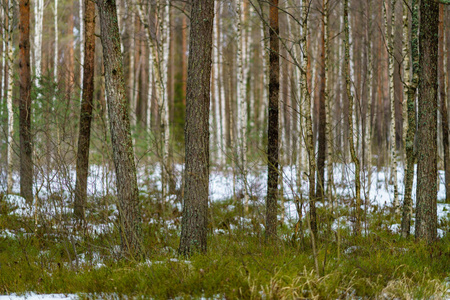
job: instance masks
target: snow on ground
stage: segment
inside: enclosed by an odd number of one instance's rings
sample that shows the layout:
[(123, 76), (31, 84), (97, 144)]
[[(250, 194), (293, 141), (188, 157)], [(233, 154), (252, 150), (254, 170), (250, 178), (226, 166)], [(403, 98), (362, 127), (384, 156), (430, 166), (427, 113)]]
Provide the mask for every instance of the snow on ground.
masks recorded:
[[(210, 174), (209, 188), (211, 201), (217, 201), (229, 199), (235, 194), (241, 198), (245, 185), (252, 199), (264, 200), (267, 190), (267, 170), (264, 166), (250, 171), (246, 179), (246, 185), (240, 173), (233, 177), (232, 169), (218, 170), (212, 170)], [(57, 200), (44, 207), (39, 207), (40, 211), (44, 210), (46, 215), (64, 214), (70, 210), (75, 184), (75, 170), (66, 168), (59, 172), (53, 171), (49, 175), (36, 176), (34, 183), (34, 190), (41, 199), (52, 198)], [(362, 174), (362, 183), (361, 196), (364, 200), (368, 194), (370, 203), (382, 207), (392, 204), (394, 196), (394, 187), (390, 181), (390, 172), (384, 168), (378, 170), (373, 166), (370, 190), (368, 185), (367, 172)], [(88, 185), (88, 195), (100, 197), (115, 193), (115, 178), (114, 171), (109, 168), (102, 166), (92, 165), (89, 170)], [(354, 164), (336, 164), (333, 171), (336, 190), (336, 197), (354, 198)], [(285, 199), (292, 199), (296, 197), (306, 199), (308, 194), (308, 179), (303, 175), (301, 179), (301, 187), (297, 187), (297, 171), (296, 166), (288, 166), (283, 168), (283, 189)], [(160, 166), (156, 165), (151, 168), (138, 167), (138, 185), (141, 193), (147, 193), (151, 190), (161, 190), (160, 171)], [(9, 195), (4, 199), (17, 207), (12, 213), (19, 215), (33, 216), (35, 207), (26, 203), (24, 199), (16, 195)], [(399, 165), (398, 175), (399, 200), (403, 200), (404, 186), (404, 169)], [(444, 172), (439, 170), (439, 177), (438, 202), (445, 199)], [(289, 218), (298, 218), (294, 203), (291, 201), (287, 203), (286, 209)], [(178, 189), (181, 185), (181, 174), (183, 170), (183, 165), (176, 165), (174, 172)], [(443, 204), (438, 204), (438, 213), (440, 217), (447, 217), (447, 212), (450, 208)], [(15, 174), (14, 179), (13, 193), (18, 194), (20, 189), (18, 174)], [(0, 192), (5, 191), (4, 173), (0, 178)], [(416, 197), (416, 176), (413, 185), (412, 196), (414, 202)]]
[[(75, 185), (75, 169), (61, 168), (59, 172), (53, 171), (48, 175), (37, 173), (34, 184), (34, 190), (40, 199), (51, 199), (55, 201), (41, 201), (38, 206), (27, 204), (24, 199), (16, 195), (8, 195), (4, 199), (16, 208), (10, 213), (22, 216), (34, 216), (37, 207), (40, 214), (49, 218), (55, 216), (68, 213), (72, 210), (73, 192)], [(264, 201), (267, 189), (267, 170), (264, 166), (251, 169), (245, 181), (240, 174), (234, 176), (231, 168), (223, 170), (212, 169), (210, 175), (210, 201), (218, 201), (229, 199), (235, 195), (240, 199), (246, 186), (252, 200)], [(368, 185), (367, 172), (362, 174), (362, 186), (361, 195), (362, 199), (366, 199), (368, 194), (368, 203), (382, 208), (393, 203), (394, 191), (389, 170), (385, 168), (378, 169), (373, 166), (370, 187)], [(92, 165), (89, 170), (88, 185), (88, 195), (100, 197), (115, 193), (115, 178), (114, 171), (109, 168), (102, 166)], [(334, 168), (335, 198), (354, 198), (354, 164), (336, 164)], [(297, 166), (285, 166), (282, 173), (284, 198), (288, 200), (296, 198), (306, 200), (308, 193), (308, 181), (305, 175), (301, 175), (301, 187), (297, 187)], [(152, 191), (161, 189), (160, 172), (160, 165), (149, 167), (138, 167), (138, 185), (141, 193), (147, 194)], [(294, 201), (285, 201), (286, 219), (291, 220), (298, 220), (298, 215)], [(402, 201), (404, 190), (404, 169), (399, 165), (398, 175), (399, 200)], [(444, 172), (439, 170), (439, 178), (438, 201), (442, 201), (445, 197)], [(438, 203), (438, 219), (449, 218), (450, 205)], [(114, 225), (92, 225), (90, 229), (92, 233), (105, 233), (112, 230)], [(176, 165), (174, 169), (174, 175), (176, 179), (177, 188), (181, 187), (181, 175), (183, 171), (183, 165)], [(15, 174), (13, 192), (19, 194), (18, 174)], [(4, 174), (0, 175), (0, 192), (5, 190)], [(15, 234), (7, 230), (0, 230), (0, 236), (10, 236)], [(412, 197), (414, 202), (416, 195), (416, 178), (414, 178)], [(180, 211), (181, 203), (174, 203)], [(113, 205), (112, 210), (117, 212), (117, 208)], [(392, 230), (397, 231), (395, 225)], [(346, 223), (343, 219), (341, 224)]]
[[(11, 214), (30, 217), (35, 216), (37, 208), (40, 215), (50, 218), (71, 212), (75, 182), (75, 169), (64, 169), (63, 172), (52, 172), (35, 178), (34, 189), (39, 199), (49, 199), (53, 201), (40, 201), (39, 205), (29, 204), (20, 196), (14, 195), (19, 193), (19, 185), (18, 174), (14, 176), (13, 194), (5, 196), (3, 200), (13, 207)], [(234, 177), (231, 169), (220, 170), (212, 169), (210, 175), (210, 201), (221, 201), (233, 198), (233, 194), (241, 200), (245, 185), (253, 201), (264, 201), (267, 189), (267, 170), (264, 166), (250, 171), (245, 181), (239, 173)], [(392, 206), (394, 195), (394, 188), (390, 179), (391, 175), (387, 168), (378, 169), (374, 167), (372, 171), (370, 190), (368, 184), (367, 173), (362, 173), (362, 187), (361, 196), (367, 203), (382, 209), (388, 206)], [(308, 181), (305, 175), (301, 176), (301, 187), (297, 186), (298, 179), (296, 166), (283, 167), (283, 193), (286, 200), (285, 205), (286, 220), (298, 221), (298, 213), (293, 198), (302, 199), (306, 202), (308, 193)], [(100, 166), (90, 166), (88, 181), (88, 195), (99, 197), (115, 193), (115, 176), (113, 170)], [(335, 199), (345, 199), (354, 198), (354, 168), (352, 164), (339, 164), (334, 167)], [(147, 194), (161, 189), (160, 172), (159, 165), (151, 168), (138, 167), (138, 185), (141, 193)], [(17, 300), (22, 299), (38, 300), (61, 299), (77, 299), (77, 295), (69, 294), (48, 294), (40, 295), (33, 293), (28, 293), (24, 295), (0, 295), (0, 300), (9, 299)], [(80, 253), (73, 264), (90, 265), (95, 268), (100, 268), (104, 265), (99, 254), (95, 252), (88, 254)], [(108, 224), (88, 224), (88, 231), (94, 235), (111, 232), (114, 228), (114, 216)], [(442, 221), (448, 220), (450, 216), (450, 204), (438, 203), (438, 219)], [(444, 172), (439, 170), (438, 187), (438, 201), (442, 202), (445, 198)], [(339, 216), (332, 225), (333, 230), (339, 228), (351, 228), (351, 223), (346, 216)], [(402, 202), (404, 190), (404, 169), (398, 166), (398, 177), (399, 201)], [(14, 232), (5, 228), (0, 228), (0, 238), (10, 238), (20, 234), (27, 234), (24, 229)], [(174, 172), (177, 188), (181, 188), (183, 165), (176, 165)], [(393, 232), (400, 232), (400, 224), (391, 224), (386, 227)], [(170, 219), (163, 227), (176, 230), (177, 226)], [(4, 174), (0, 174), (0, 192), (5, 190)], [(251, 219), (240, 217), (239, 225), (251, 224)], [(413, 185), (412, 196), (414, 203), (416, 196), (416, 176)], [(181, 203), (177, 203), (172, 196), (171, 201), (181, 212)], [(445, 233), (443, 229), (438, 229), (438, 235), (442, 237)], [(216, 233), (225, 233), (224, 229), (216, 229)], [(155, 262), (147, 261), (147, 265), (167, 262)], [(110, 209), (117, 212), (116, 205), (111, 205)], [(230, 205), (226, 208), (230, 210), (235, 209), (235, 205)], [(414, 226), (411, 227), (412, 233), (414, 233)], [(307, 204), (302, 208), (307, 210)], [(230, 230), (236, 226), (232, 224)], [(172, 259), (168, 262), (176, 262)]]

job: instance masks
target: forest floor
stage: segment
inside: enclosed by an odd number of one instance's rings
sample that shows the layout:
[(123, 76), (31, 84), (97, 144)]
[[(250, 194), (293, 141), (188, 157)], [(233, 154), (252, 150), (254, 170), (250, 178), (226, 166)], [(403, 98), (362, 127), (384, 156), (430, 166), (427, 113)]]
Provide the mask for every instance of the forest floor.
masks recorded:
[[(275, 243), (266, 243), (264, 236), (265, 197), (267, 174), (264, 169), (252, 171), (246, 180), (251, 202), (246, 213), (243, 201), (243, 180), (228, 170), (211, 170), (210, 189), (208, 253), (184, 258), (177, 255), (181, 222), (181, 165), (175, 168), (174, 175), (178, 192), (162, 201), (159, 191), (161, 187), (158, 169), (139, 168), (139, 184), (142, 212), (144, 258), (133, 260), (120, 258), (120, 240), (117, 222), (118, 212), (113, 194), (115, 189), (113, 172), (105, 168), (93, 166), (90, 171), (86, 228), (78, 228), (73, 224), (71, 195), (75, 183), (73, 170), (48, 174), (42, 172), (35, 182), (38, 201), (30, 205), (17, 195), (0, 196), (0, 295), (0, 299), (24, 297), (28, 299), (113, 298), (125, 297), (231, 299), (354, 298), (397, 298), (402, 299), (421, 298), (450, 299), (450, 204), (446, 204), (443, 181), (439, 184), (438, 223), (440, 240), (431, 246), (416, 242), (413, 237), (405, 239), (400, 236), (400, 215), (393, 206), (393, 185), (384, 169), (373, 169), (370, 191), (363, 183), (364, 212), (362, 234), (358, 236), (353, 235), (354, 223), (352, 169), (350, 164), (335, 167), (335, 200), (332, 206), (328, 203), (317, 203), (319, 229), (316, 254), (312, 249), (306, 218), (308, 214), (306, 177), (302, 179), (301, 189), (296, 188), (296, 169), (287, 167), (283, 169), (283, 199), (279, 203), (279, 240)], [(403, 197), (403, 171), (399, 168), (400, 203)], [(4, 186), (4, 174), (0, 175), (0, 186)], [(293, 199), (300, 199), (300, 211)], [(320, 275), (316, 272), (315, 257), (317, 261)], [(13, 191), (18, 192), (18, 180)], [(299, 212), (303, 218), (299, 223)]]

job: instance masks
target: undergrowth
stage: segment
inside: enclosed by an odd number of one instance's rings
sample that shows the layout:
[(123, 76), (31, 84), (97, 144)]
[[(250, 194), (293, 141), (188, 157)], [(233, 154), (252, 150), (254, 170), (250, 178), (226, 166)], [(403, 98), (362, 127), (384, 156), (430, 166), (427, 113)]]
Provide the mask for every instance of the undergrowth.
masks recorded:
[[(108, 295), (162, 299), (169, 298), (271, 299), (375, 298), (396, 299), (444, 298), (449, 296), (447, 279), (450, 268), (450, 240), (446, 236), (432, 245), (418, 243), (412, 238), (405, 239), (387, 229), (393, 219), (381, 211), (372, 209), (363, 235), (354, 236), (350, 227), (331, 226), (337, 219), (351, 212), (341, 209), (332, 214), (319, 207), (318, 212), (322, 221), (317, 239), (317, 253), (320, 275), (316, 272), (310, 238), (305, 222), (299, 223), (295, 220), (286, 220), (279, 228), (279, 240), (269, 243), (264, 238), (263, 204), (256, 201), (250, 204), (249, 211), (245, 213), (240, 201), (229, 200), (210, 204), (208, 251), (206, 255), (194, 255), (188, 258), (178, 256), (176, 251), (179, 242), (180, 218), (179, 204), (155, 202), (150, 197), (143, 195), (143, 205), (144, 258), (136, 261), (122, 259), (118, 253), (119, 231), (114, 225), (109, 232), (95, 233), (53, 220), (39, 219), (39, 225), (33, 217), (18, 216), (12, 213), (14, 208), (1, 202), (0, 229), (13, 234), (0, 236), (0, 294), (33, 292), (40, 293), (77, 293), (83, 298), (108, 298)], [(90, 199), (88, 221), (91, 226), (114, 221), (115, 215), (108, 202), (115, 199)], [(71, 218), (67, 216), (58, 220)]]

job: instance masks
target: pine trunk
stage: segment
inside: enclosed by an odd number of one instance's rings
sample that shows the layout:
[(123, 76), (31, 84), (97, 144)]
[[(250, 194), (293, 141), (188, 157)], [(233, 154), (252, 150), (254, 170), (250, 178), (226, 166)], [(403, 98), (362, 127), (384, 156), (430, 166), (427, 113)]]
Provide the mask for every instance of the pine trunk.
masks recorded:
[(266, 205), (266, 238), (273, 239), (277, 234), (277, 211), (278, 189), (279, 161), (279, 155), (278, 151), (279, 143), (278, 113), (279, 109), (279, 78), (280, 74), (279, 53), (279, 43), (278, 36), (279, 32), (278, 15), (278, 0), (270, 0), (270, 11), (269, 18), (270, 22), (269, 35), (270, 39), (269, 88), (268, 127), (268, 185)]
[(432, 0), (422, 0), (420, 4), (420, 14), (419, 59), (420, 71), (419, 75), (420, 81), (419, 86), (418, 109), (418, 121), (417, 140), (420, 141), (417, 145), (418, 158), (417, 175), (417, 188), (415, 236), (419, 239), (423, 239), (430, 243), (437, 239), (437, 126), (437, 102), (438, 80), (437, 72), (438, 66), (438, 29), (439, 7), (438, 3)]
[(33, 193), (32, 189), (33, 175), (32, 149), (31, 118), (31, 80), (30, 57), (30, 0), (19, 0), (19, 71), (20, 93), (20, 104), (19, 108), (20, 112), (19, 118), (20, 134), (20, 195), (25, 198), (28, 203), (33, 202)]
[(207, 237), (209, 182), (209, 121), (210, 89), (212, 42), (214, 11), (214, 1), (206, 0), (199, 0), (191, 2), (191, 25), (189, 41), (189, 52), (187, 86), (185, 137), (186, 164), (185, 169), (185, 193), (180, 244), (179, 249), (179, 254), (188, 255), (197, 251), (207, 253)]
[(124, 256), (130, 256), (139, 255), (141, 250), (141, 232), (140, 225), (141, 221), (134, 156), (130, 128), (130, 124), (123, 69), (123, 62), (117, 16), (116, 5), (114, 0), (102, 0), (97, 2), (99, 9), (100, 18), (101, 36), (103, 51), (105, 78), (105, 82), (108, 104), (108, 114), (109, 118), (114, 161), (116, 173), (116, 178), (121, 238), (121, 248)]
[(74, 216), (79, 222), (83, 222), (85, 217), (85, 212), (87, 193), (87, 181), (89, 165), (89, 155), (90, 137), (93, 103), (94, 84), (95, 52), (95, 3), (90, 0), (85, 0), (85, 54), (84, 58), (82, 99), (80, 115), (80, 121), (77, 158), (75, 195), (74, 206)]
[(444, 157), (443, 155), (445, 178), (445, 184), (446, 198), (445, 202), (450, 202), (450, 172), (449, 149), (449, 127), (448, 118), (446, 90), (446, 78), (447, 74), (444, 67), (446, 58), (445, 43), (444, 38), (445, 34), (444, 29), (444, 4), (440, 4), (439, 7), (440, 11), (439, 12), (439, 61), (438, 65), (439, 69), (439, 80), (440, 102), (440, 110), (442, 118), (443, 151)]

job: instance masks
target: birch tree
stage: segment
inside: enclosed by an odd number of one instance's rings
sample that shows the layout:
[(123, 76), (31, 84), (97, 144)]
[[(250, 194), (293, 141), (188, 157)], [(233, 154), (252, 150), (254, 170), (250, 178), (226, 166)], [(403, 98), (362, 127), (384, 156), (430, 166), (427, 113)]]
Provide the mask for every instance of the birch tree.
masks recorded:
[(395, 8), (396, 0), (391, 0), (391, 21), (390, 32), (388, 28), (387, 0), (384, 0), (383, 4), (384, 12), (384, 21), (385, 25), (386, 39), (388, 42), (388, 57), (389, 61), (388, 65), (389, 73), (389, 87), (390, 107), (391, 113), (390, 136), (390, 147), (391, 171), (393, 176), (394, 192), (394, 206), (397, 212), (399, 207), (398, 192), (398, 176), (397, 167), (398, 163), (397, 160), (396, 135), (395, 103), (394, 80), (394, 43), (395, 21)]
[(4, 76), (6, 76), (6, 97), (8, 117), (8, 124), (7, 147), (7, 193), (12, 193), (13, 181), (13, 154), (14, 122), (13, 99), (12, 95), (13, 89), (13, 74), (12, 70), (13, 66), (13, 45), (12, 41), (13, 33), (12, 29), (13, 11), (14, 8), (12, 0), (9, 0), (5, 8), (6, 11), (4, 15), (5, 25), (3, 30), (6, 32), (6, 42), (4, 52), (7, 53), (4, 70), (5, 70)]
[[(412, 214), (412, 190), (414, 174), (414, 164), (415, 160), (414, 145), (414, 139), (416, 128), (416, 111), (415, 106), (416, 92), (419, 79), (419, 63), (418, 40), (419, 13), (418, 8), (418, 0), (412, 0), (411, 5), (412, 24), (411, 29), (411, 36), (409, 39), (408, 26), (408, 13), (409, 9), (406, 2), (403, 5), (403, 44), (404, 88), (406, 95), (407, 118), (408, 122), (406, 130), (405, 143), (406, 160), (405, 181), (405, 191), (402, 212), (402, 236), (407, 237), (410, 233), (410, 226)], [(410, 75), (411, 68), (410, 57), (412, 60), (412, 78)]]
[(316, 166), (314, 145), (311, 112), (312, 102), (309, 87), (310, 81), (308, 77), (310, 65), (308, 54), (309, 50), (308, 37), (308, 24), (309, 6), (310, 2), (307, 0), (302, 0), (302, 46), (301, 44), (303, 59), (301, 84), (302, 86), (302, 93), (305, 103), (305, 122), (306, 144), (308, 156), (309, 168), (309, 192), (310, 214), (310, 225), (313, 236), (317, 235), (317, 228), (315, 198), (315, 178)]
[[(241, 168), (242, 169), (244, 200), (245, 211), (248, 211), (248, 203), (249, 199), (247, 187), (247, 172), (248, 174), (247, 165), (247, 110), (246, 87), (246, 80), (248, 71), (247, 64), (247, 59), (246, 36), (243, 32), (243, 26), (246, 22), (246, 17), (245, 10), (242, 6), (241, 0), (237, 0), (236, 5), (237, 9), (236, 14), (238, 19), (236, 27), (238, 44), (237, 49), (237, 94), (238, 108), (237, 112), (238, 150), (238, 156)], [(246, 2), (244, 1), (244, 7)]]
[[(42, 68), (41, 64), (42, 58), (42, 52), (43, 30), (43, 22), (44, 4), (44, 0), (37, 0), (34, 4), (34, 16), (35, 20), (34, 37), (34, 49), (35, 79), (35, 86), (40, 88), (39, 80), (41, 80), (42, 74)], [(41, 96), (38, 94), (38, 98)]]
[(348, 137), (351, 156), (355, 169), (355, 200), (356, 216), (355, 233), (359, 235), (361, 228), (360, 229), (361, 218), (361, 197), (360, 164), (359, 159), (356, 154), (354, 140), (354, 125), (353, 121), (354, 115), (354, 101), (351, 86), (352, 85), (350, 73), (350, 36), (348, 10), (348, 0), (344, 0), (344, 14), (343, 12), (344, 20), (344, 62), (344, 71), (346, 84), (346, 88), (348, 100), (348, 124), (349, 130)]

